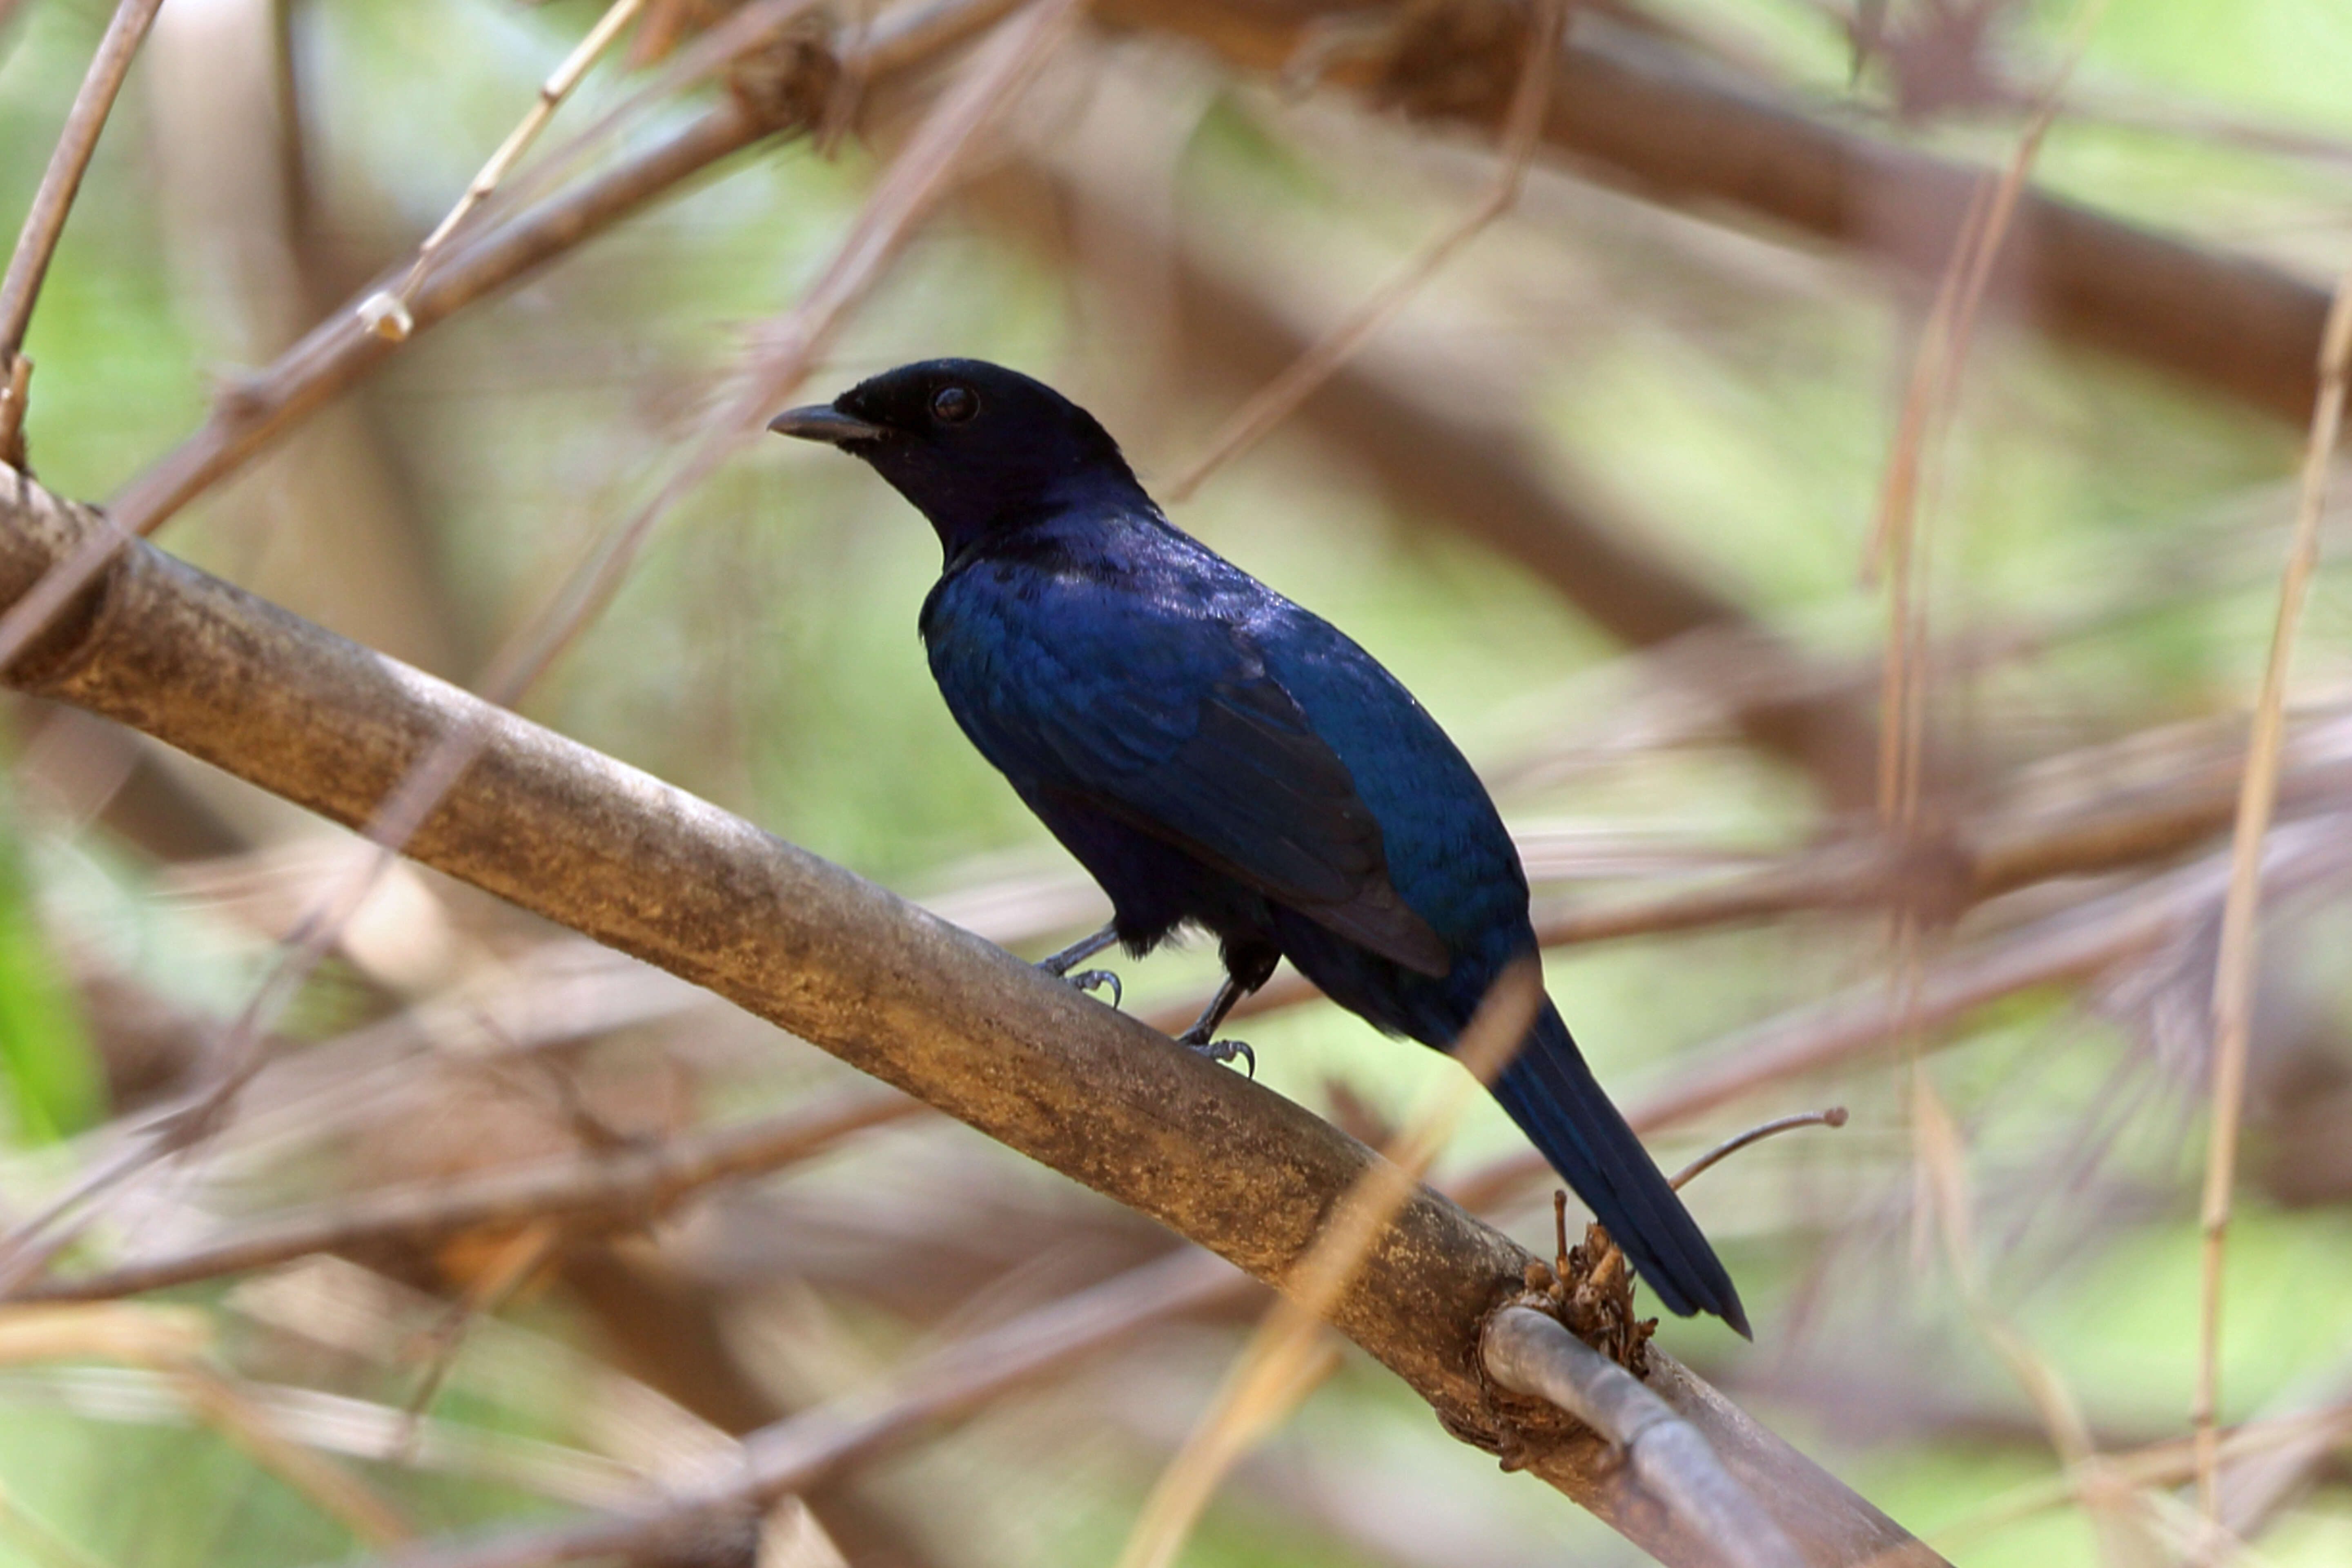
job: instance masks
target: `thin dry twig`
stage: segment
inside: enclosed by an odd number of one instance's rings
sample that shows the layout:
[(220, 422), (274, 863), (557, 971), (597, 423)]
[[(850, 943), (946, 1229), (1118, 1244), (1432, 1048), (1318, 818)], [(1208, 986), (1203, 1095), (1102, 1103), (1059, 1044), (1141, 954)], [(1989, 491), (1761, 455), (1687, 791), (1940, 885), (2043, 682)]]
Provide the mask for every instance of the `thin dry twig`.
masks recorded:
[(2201, 1207), (2202, 1240), (2198, 1375), (2193, 1407), (2200, 1514), (2212, 1524), (2220, 1521), (2217, 1420), (2222, 1263), (2231, 1205), (2252, 1018), (2263, 847), (2278, 796), (2286, 684), (2300, 619), (2316, 563), (2328, 469), (2341, 434), (2352, 361), (2352, 269), (2338, 281), (2319, 356), (2320, 394), (2312, 415), (2291, 546), (2282, 577), (2274, 628), (2255, 710), (2239, 803), (2212, 995), (2213, 1055), (2210, 1143)]
[(404, 1461), (413, 1457), (422, 1437), (424, 1424), (464, 1345), (467, 1330), (478, 1316), (497, 1313), (528, 1283), (546, 1261), (564, 1234), (557, 1225), (542, 1219), (507, 1238), (494, 1252), (486, 1269), (469, 1281), (459, 1299), (450, 1304), (426, 1340), (426, 1363), (403, 1409), (404, 1421), (395, 1450)]
[[(2352, 1405), (2340, 1404), (2267, 1420), (2250, 1421), (2224, 1429), (2220, 1444), (2221, 1459), (2232, 1465), (2255, 1462), (2284, 1449), (2305, 1447), (2333, 1447), (2352, 1436)], [(1995, 1498), (1932, 1533), (1940, 1542), (1955, 1548), (2026, 1518), (2078, 1500), (2082, 1478), (2063, 1472), (2025, 1484)], [(2158, 1489), (2193, 1482), (2198, 1467), (2193, 1436), (2152, 1443), (2128, 1452), (2108, 1453), (2100, 1462), (2112, 1483), (2158, 1496)]]
[(595, 62), (642, 7), (645, 0), (614, 0), (597, 23), (540, 87), (535, 102), (480, 170), (455, 205), (421, 244), (408, 270), (394, 289), (371, 293), (358, 307), (359, 319), (371, 331), (395, 342), (404, 340), (415, 328), (408, 303), (436, 257), (460, 224), (495, 190)]
[(163, 1257), (138, 1259), (79, 1279), (45, 1279), (11, 1293), (20, 1300), (94, 1300), (116, 1298), (278, 1265), (315, 1253), (358, 1250), (394, 1242), (429, 1247), (461, 1233), (530, 1226), (553, 1221), (572, 1228), (642, 1224), (714, 1184), (767, 1174), (824, 1153), (856, 1133), (920, 1112), (921, 1103), (896, 1093), (860, 1091), (818, 1106), (603, 1155), (575, 1155), (491, 1171), (474, 1176), (369, 1192), (246, 1223), (224, 1237)]
[(1755, 1144), (1783, 1132), (1811, 1126), (1843, 1129), (1850, 1119), (1846, 1108), (1840, 1106), (1819, 1110), (1785, 1116), (1748, 1130), (1727, 1140), (1693, 1161), (1670, 1179), (1670, 1184), (1677, 1191), (1723, 1160)]
[[(1761, 1088), (1831, 1068), (1916, 1034), (1928, 1034), (1997, 999), (2041, 986), (2077, 983), (2167, 942), (2211, 911), (2226, 880), (2226, 867), (2216, 861), (2190, 866), (1924, 965), (1912, 1005), (1903, 1012), (1888, 1007), (1885, 984), (1873, 981), (1732, 1032), (1696, 1051), (1666, 1085), (1627, 1106), (1627, 1121), (1638, 1132), (1650, 1133), (1705, 1113)], [(2273, 869), (2292, 865), (2297, 875), (2324, 875), (2343, 866), (2347, 840), (2342, 818), (2304, 825), (2273, 837), (2268, 856)], [(1505, 1194), (1548, 1176), (1549, 1168), (1532, 1153), (1496, 1168), (1483, 1185), (1455, 1194), (1465, 1204), (1479, 1209), (1501, 1201)]]
[(803, 1492), (847, 1466), (869, 1459), (922, 1431), (1162, 1322), (1249, 1296), (1255, 1284), (1213, 1257), (1189, 1249), (1151, 1262), (914, 1361), (877, 1388), (803, 1412), (753, 1433), (743, 1443), (744, 1462), (711, 1482), (676, 1489), (648, 1508), (422, 1547), (387, 1559), (382, 1568), (525, 1568), (529, 1564), (640, 1553), (663, 1542), (695, 1538), (712, 1522), (743, 1519), (788, 1493)]
[(1541, 135), (1557, 70), (1568, 0), (1537, 0), (1520, 70), (1504, 121), (1501, 166), (1486, 197), (1454, 226), (1439, 236), (1387, 283), (1243, 405), (1216, 433), (1201, 457), (1165, 489), (1171, 503), (1189, 500), (1208, 478), (1258, 443), (1398, 314), (1455, 255), (1516, 205)]
[(120, 0), (75, 99), (26, 219), (5, 276), (0, 278), (0, 463), (22, 467), (21, 426), (29, 367), (20, 354), (37, 297), (82, 179), (131, 62), (163, 0)]
[(1334, 1208), (1331, 1218), (1296, 1274), (1286, 1299), (1276, 1302), (1236, 1358), (1217, 1394), (1155, 1484), (1118, 1560), (1118, 1568), (1166, 1568), (1174, 1562), (1220, 1483), (1244, 1454), (1288, 1415), (1339, 1363), (1324, 1320), (1361, 1264), (1365, 1254), (1444, 1147), (1473, 1090), (1498, 1076), (1523, 1042), (1542, 998), (1539, 967), (1528, 960), (1496, 979), (1455, 1050), (1468, 1074), (1452, 1079), (1433, 1103), (1391, 1142), (1385, 1160), (1370, 1167)]
[(723, 21), (697, 36), (692, 44), (668, 59), (624, 99), (555, 147), (529, 170), (503, 184), (488, 205), (488, 212), (538, 194), (598, 148), (608, 146), (624, 128), (637, 122), (655, 106), (673, 99), (779, 37), (789, 24), (814, 9), (818, 0), (755, 0), (729, 14)]
[[(2229, 824), (2237, 800), (2236, 769), (2224, 780), (2208, 760), (2199, 759), (2174, 779), (2057, 816), (2032, 810), (1951, 826), (1948, 835), (1910, 850), (1876, 836), (1833, 842), (1733, 878), (1601, 903), (1562, 899), (1539, 902), (1534, 914), (1538, 941), (1546, 949), (1701, 930), (1809, 910), (1881, 910), (1926, 896), (1937, 920), (1950, 922), (1978, 904), (2035, 884), (2158, 863), (2205, 840)], [(2290, 739), (2281, 796), (2305, 810), (2331, 809), (2352, 784), (2352, 725), (2325, 725)], [(1240, 1019), (1315, 1001), (1321, 994), (1294, 970), (1284, 969), (1230, 1015)], [(1144, 1016), (1166, 1031), (1179, 1029), (1191, 1015), (1174, 1005)]]

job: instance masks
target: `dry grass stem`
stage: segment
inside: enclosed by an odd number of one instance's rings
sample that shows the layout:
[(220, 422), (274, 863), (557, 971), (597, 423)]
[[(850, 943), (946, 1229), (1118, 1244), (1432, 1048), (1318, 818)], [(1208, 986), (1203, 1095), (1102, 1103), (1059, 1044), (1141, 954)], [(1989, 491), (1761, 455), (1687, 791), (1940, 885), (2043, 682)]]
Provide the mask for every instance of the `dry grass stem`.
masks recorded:
[(2079, 1402), (2048, 1357), (1995, 1306), (1983, 1280), (1974, 1224), (1964, 1141), (1925, 1062), (1915, 1062), (1911, 1077), (1913, 1130), (1927, 1205), (1970, 1325), (1998, 1357), (2033, 1405), (2081, 1504), (2092, 1520), (2104, 1560), (2121, 1568), (2158, 1568), (2164, 1559), (2155, 1542), (2144, 1499), (2113, 1472), (2098, 1451)]
[(2192, 1411), (2200, 1514), (2210, 1522), (2220, 1520), (2218, 1438), (2219, 1365), (2224, 1247), (2231, 1208), (2252, 1010), (2263, 848), (2278, 797), (2288, 675), (2304, 606), (2317, 561), (2328, 471), (2341, 436), (2352, 356), (2352, 270), (2347, 270), (2336, 288), (2320, 354), (2320, 393), (2312, 416), (2288, 559), (2283, 573), (2273, 637), (2253, 716), (2239, 804), (2213, 988), (2210, 1134), (2201, 1206), (2202, 1249), (2197, 1383)]
[[(2339, 1405), (2268, 1421), (2252, 1421), (2225, 1429), (2220, 1439), (2221, 1458), (2228, 1465), (2251, 1464), (2284, 1449), (2303, 1447), (2334, 1447), (2352, 1436), (2352, 1405)], [(1931, 1534), (1939, 1543), (1957, 1548), (2016, 1521), (2080, 1500), (2083, 1477), (2065, 1472), (2018, 1487)], [(2144, 1498), (2158, 1497), (2163, 1489), (2194, 1482), (2198, 1464), (2193, 1436), (2148, 1445), (2129, 1452), (2109, 1453), (2099, 1460), (2108, 1485), (2134, 1489)]]
[(192, 1309), (116, 1303), (0, 1309), (0, 1366), (65, 1358), (125, 1362), (149, 1369), (173, 1389), (179, 1402), (362, 1539), (383, 1546), (408, 1539), (410, 1531), (399, 1515), (367, 1486), (286, 1436), (247, 1401), (235, 1383), (205, 1364), (215, 1339), (208, 1318)]
[[(2151, 879), (2124, 891), (2053, 915), (1976, 946), (1948, 953), (1923, 966), (1915, 997), (1906, 1008), (1889, 1007), (1885, 982), (1868, 982), (1727, 1034), (1689, 1054), (1665, 1084), (1627, 1105), (1627, 1121), (1639, 1133), (1652, 1133), (1729, 1104), (1762, 1088), (1835, 1068), (1862, 1056), (1939, 1030), (1990, 1002), (2042, 986), (2077, 984), (2164, 945), (2209, 915), (2222, 892), (2228, 868), (2218, 859)], [(2274, 868), (2293, 866), (2299, 880), (2341, 873), (2347, 836), (2341, 818), (2305, 825), (2273, 837), (2270, 857)], [(1541, 1160), (1530, 1155), (1506, 1160), (1454, 1195), (1469, 1207), (1487, 1208), (1549, 1173)]]
[(620, 101), (554, 147), (525, 173), (502, 184), (490, 205), (491, 212), (538, 195), (594, 151), (609, 144), (623, 128), (638, 121), (656, 106), (674, 100), (776, 37), (789, 23), (814, 11), (818, 0), (752, 0), (694, 38), (690, 45), (671, 56)]
[(1333, 1208), (1330, 1220), (1228, 1373), (1217, 1394), (1155, 1484), (1118, 1560), (1118, 1568), (1170, 1568), (1213, 1497), (1235, 1462), (1283, 1420), (1339, 1364), (1324, 1321), (1375, 1241), (1442, 1152), (1473, 1092), (1500, 1073), (1521, 1045), (1542, 1001), (1540, 967), (1525, 960), (1498, 977), (1454, 1050), (1467, 1075), (1451, 1079), (1434, 1102), (1392, 1140), (1383, 1161), (1370, 1167)]
[[(583, 1507), (624, 1507), (643, 1499), (649, 1479), (636, 1468), (587, 1450), (454, 1422), (426, 1418), (406, 1453), (402, 1449), (408, 1417), (389, 1406), (313, 1389), (245, 1381), (238, 1391), (248, 1411), (285, 1440), (320, 1452), (508, 1486), (555, 1501)], [(184, 1385), (169, 1372), (112, 1366), (60, 1370), (47, 1375), (14, 1371), (5, 1375), (5, 1389), (15, 1403), (40, 1402), (102, 1411), (107, 1420), (152, 1426), (185, 1425), (195, 1417)]]
[(196, 1309), (110, 1302), (66, 1307), (0, 1307), (0, 1367), (55, 1359), (83, 1358), (158, 1363), (189, 1360), (212, 1349), (214, 1336), (210, 1321)]
[(246, 1399), (234, 1381), (193, 1363), (167, 1372), (191, 1410), (327, 1515), (338, 1520), (362, 1540), (381, 1549), (413, 1540), (415, 1531), (394, 1507), (360, 1479), (307, 1446), (289, 1438)]
[(358, 307), (359, 319), (370, 331), (396, 342), (405, 339), (415, 328), (408, 303), (432, 262), (458, 226), (495, 190), (593, 65), (643, 7), (644, 0), (614, 0), (597, 23), (541, 85), (534, 103), (475, 177), (458, 201), (421, 244), (410, 268), (395, 289), (372, 293)]
[[(2029, 810), (1957, 824), (1934, 845), (1936, 883), (1925, 889), (1938, 920), (1951, 921), (1982, 902), (2034, 884), (2158, 864), (2213, 836), (2231, 822), (2237, 796), (2236, 767), (2226, 780), (2200, 757), (2167, 781), (2056, 814)], [(1546, 949), (1701, 930), (1812, 910), (1897, 908), (1922, 896), (1920, 863), (1877, 837), (1834, 842), (1722, 880), (1603, 902), (1554, 899), (1537, 904), (1538, 938)], [(2346, 761), (2352, 728), (2338, 721), (2289, 738), (2281, 794), (2306, 811), (2325, 808), (2352, 784), (2352, 765)], [(1315, 1001), (1320, 993), (1286, 967), (1230, 1015), (1236, 1020)], [(1184, 1003), (1145, 1016), (1171, 1033), (1190, 1020)]]
[(2074, 47), (2034, 106), (2000, 176), (1981, 181), (1972, 193), (1955, 247), (1922, 333), (1886, 468), (1864, 567), (1865, 581), (1885, 574), (1888, 594), (1888, 629), (1881, 699), (1879, 808), (1881, 820), (1907, 836), (1916, 828), (1924, 752), (1927, 634), (1926, 537), (1919, 517), (1920, 495), (1954, 411), (1976, 321), (2036, 154), (2058, 110), (2062, 92), (2083, 52), (2105, 0), (2088, 0)]
[(1515, 205), (1539, 140), (1556, 75), (1569, 0), (1537, 0), (1520, 68), (1504, 125), (1500, 166), (1488, 194), (1466, 216), (1427, 246), (1395, 276), (1239, 408), (1211, 439), (1205, 451), (1166, 489), (1166, 498), (1172, 504), (1189, 500), (1208, 478), (1257, 444), (1408, 305), (1453, 257)]
[[(44, 1521), (25, 1509), (7, 1489), (0, 1486), (0, 1540), (11, 1542), (38, 1568), (110, 1568), (108, 1564), (80, 1548)], [(0, 26), (5, 25), (7, 6), (0, 4)]]

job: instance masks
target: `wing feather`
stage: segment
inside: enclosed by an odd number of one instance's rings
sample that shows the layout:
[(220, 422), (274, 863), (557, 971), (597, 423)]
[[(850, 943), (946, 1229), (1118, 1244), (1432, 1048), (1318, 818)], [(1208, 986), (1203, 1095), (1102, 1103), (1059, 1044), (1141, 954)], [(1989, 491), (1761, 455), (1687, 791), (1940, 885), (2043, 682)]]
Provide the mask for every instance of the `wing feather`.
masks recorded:
[(1109, 623), (1076, 605), (1056, 611), (1051, 647), (1025, 634), (1036, 613), (989, 615), (991, 595), (977, 593), (940, 603), (940, 630), (951, 620), (963, 637), (984, 633), (995, 658), (933, 660), (949, 702), (982, 750), (1009, 775), (1046, 780), (1136, 827), (1175, 844), (1248, 886), (1413, 971), (1442, 977), (1453, 963), (1444, 943), (1391, 883), (1380, 824), (1344, 763), (1235, 625), (1206, 615), (1164, 614), (1140, 637), (1133, 604), (1121, 604), (1116, 636)]

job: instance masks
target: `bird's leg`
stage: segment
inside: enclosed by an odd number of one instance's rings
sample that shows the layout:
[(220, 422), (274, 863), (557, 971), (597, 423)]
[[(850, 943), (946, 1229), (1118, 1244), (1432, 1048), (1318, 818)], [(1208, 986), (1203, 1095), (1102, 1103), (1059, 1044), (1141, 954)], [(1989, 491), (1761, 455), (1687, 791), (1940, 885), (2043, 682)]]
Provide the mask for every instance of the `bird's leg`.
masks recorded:
[(1215, 1062), (1224, 1062), (1238, 1058), (1244, 1060), (1250, 1078), (1255, 1079), (1255, 1053), (1250, 1046), (1243, 1041), (1212, 1039), (1218, 1026), (1236, 1003), (1264, 982), (1263, 974), (1255, 984), (1246, 984), (1239, 977), (1228, 975), (1213, 997), (1191, 1026), (1176, 1038), (1179, 1043)]
[(1074, 966), (1113, 944), (1118, 939), (1116, 921), (1036, 963), (1035, 967), (1083, 992), (1091, 992), (1107, 984), (1112, 989), (1111, 1006), (1118, 1007), (1123, 999), (1123, 989), (1118, 974), (1106, 969), (1094, 969), (1070, 973)]

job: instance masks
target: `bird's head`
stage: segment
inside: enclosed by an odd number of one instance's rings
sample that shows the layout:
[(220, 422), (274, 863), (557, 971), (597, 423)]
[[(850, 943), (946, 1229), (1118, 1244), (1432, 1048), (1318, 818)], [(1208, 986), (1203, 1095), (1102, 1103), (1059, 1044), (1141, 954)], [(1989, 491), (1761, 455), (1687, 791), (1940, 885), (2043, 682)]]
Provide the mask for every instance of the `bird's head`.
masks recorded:
[(1035, 379), (986, 362), (942, 358), (904, 365), (867, 379), (827, 404), (793, 408), (772, 420), (769, 428), (781, 434), (829, 443), (867, 462), (930, 521), (950, 560), (985, 538), (1049, 520), (1075, 504), (1148, 502), (1113, 439), (1087, 412)]

